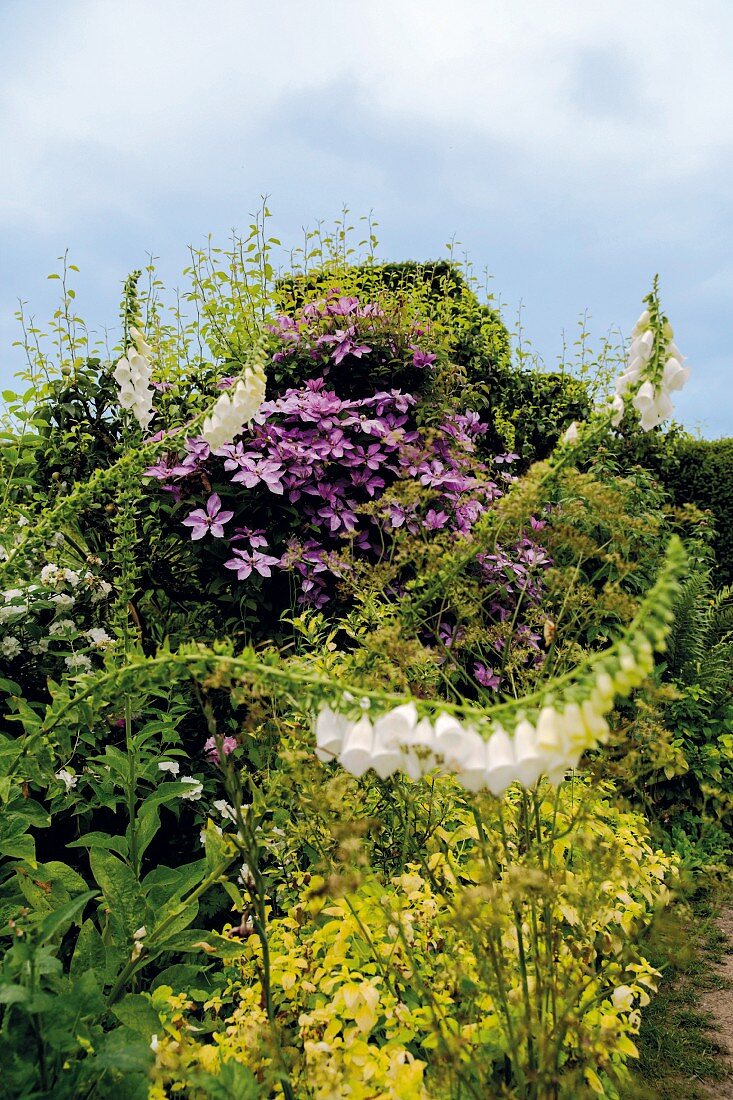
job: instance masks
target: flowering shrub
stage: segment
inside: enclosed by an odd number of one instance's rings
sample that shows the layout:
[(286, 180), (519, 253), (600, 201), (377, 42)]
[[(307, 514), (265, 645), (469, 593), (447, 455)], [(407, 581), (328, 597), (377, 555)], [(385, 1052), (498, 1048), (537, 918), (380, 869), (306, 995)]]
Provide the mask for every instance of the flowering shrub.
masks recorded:
[[(366, 383), (351, 376), (352, 360), (367, 361), (375, 376), (395, 366), (398, 355), (407, 353), (409, 364), (400, 375), (429, 373), (437, 357), (414, 342), (423, 331), (395, 332), (391, 318), (375, 304), (332, 292), (323, 303), (303, 307), (296, 319), (281, 314), (273, 328), (277, 342), (271, 359), (275, 365), (288, 361), (291, 376), (296, 358), (305, 375), (319, 369), (322, 373), (262, 404), (242, 440), (212, 449), (204, 438), (187, 440), (184, 455), (172, 451), (147, 470), (178, 502), (205, 487), (209, 498), (181, 521), (196, 542), (210, 533), (232, 555), (221, 563), (241, 581), (258, 582), (279, 570), (295, 579), (298, 603), (320, 608), (329, 605), (355, 554), (375, 563), (387, 554), (394, 532), (400, 529), (429, 538), (440, 532), (455, 538), (469, 537), (473, 526), (514, 480), (509, 467), (520, 456), (510, 453), (495, 456), (491, 469), (476, 457), (476, 442), (488, 429), (474, 411), (446, 412), (435, 425), (418, 426), (426, 398), (396, 389), (355, 397), (339, 397), (331, 385), (364, 391)], [(521, 603), (525, 612), (538, 604), (542, 590), (541, 573), (551, 562), (533, 539), (523, 534), (514, 546), (477, 555), (480, 576), (493, 593), (488, 611), (499, 623), (511, 617)], [(539, 636), (522, 621), (513, 623), (518, 641), (532, 649), (531, 660), (540, 660)], [(491, 690), (500, 687), (501, 677), (483, 662), (475, 662), (475, 681)], [(452, 645), (454, 633), (447, 619), (440, 634), (443, 644)], [(218, 561), (223, 551), (211, 545)], [(543, 522), (531, 521), (538, 531)]]
[[(268, 940), (278, 1017), (294, 1037), (293, 1083), (298, 1093), (324, 1099), (333, 1095), (452, 1098), (457, 1088), (489, 1095), (501, 1087), (506, 1059), (516, 1057), (515, 1041), (527, 1042), (516, 936), (512, 933), (512, 910), (484, 880), (476, 826), (468, 813), (452, 834), (457, 840), (427, 856), (424, 866), (408, 866), (388, 883), (371, 874), (336, 898), (324, 877), (299, 874), (300, 892), (289, 914), (272, 923)], [(627, 931), (642, 928), (665, 901), (675, 877), (675, 861), (651, 848), (640, 816), (620, 813), (606, 801), (610, 788), (593, 793), (576, 785), (572, 796), (584, 806), (584, 822), (573, 852), (573, 874), (566, 874), (571, 850), (560, 843), (557, 877), (549, 891), (554, 912), (559, 988), (554, 1008), (555, 1026), (546, 1038), (555, 1045), (560, 1096), (580, 1095), (583, 1089), (614, 1097), (625, 1078), (624, 1061), (635, 1053), (633, 1038), (658, 976), (639, 955), (628, 951)], [(200, 1040), (201, 1020), (189, 1012), (179, 1012), (174, 1028), (163, 1023), (157, 1038), (154, 1096), (166, 1096), (202, 1069), (212, 1074), (231, 1059), (261, 1075), (269, 1060), (266, 1016), (256, 994), (256, 973), (262, 949), (256, 935), (243, 939), (241, 930), (224, 929), (229, 961), (227, 991), (203, 1006), (216, 1023), (216, 1043)], [(540, 891), (541, 871), (507, 869), (507, 891), (526, 907), (526, 891)], [(503, 946), (502, 968), (489, 978), (485, 938)], [(577, 962), (581, 945), (606, 939), (611, 947)], [(540, 989), (547, 976), (540, 961), (529, 980)], [(461, 883), (478, 882), (470, 898), (461, 899)], [(566, 821), (571, 802), (564, 798), (559, 812)], [(474, 939), (468, 922), (486, 931)], [(577, 1001), (582, 972), (589, 979)]]
[(637, 943), (677, 881), (677, 860), (656, 850), (639, 815), (622, 811), (607, 780), (583, 781), (581, 769), (613, 767), (616, 732), (661, 669), (687, 556), (649, 485), (602, 466), (620, 411), (625, 432), (651, 387), (655, 420), (667, 411), (662, 395), (680, 381), (655, 287), (622, 394), (574, 423), (546, 461), (519, 475), (529, 459), (507, 439), (514, 422), (491, 416), (491, 382), (479, 359), (497, 319), (456, 284), (436, 303), (422, 282), (378, 285), (373, 264), (359, 274), (336, 248), (318, 272), (272, 285), (271, 243), (258, 224), (249, 244), (192, 258), (194, 320), (163, 318), (156, 294), (125, 285), (123, 342), (114, 363), (99, 363), (62, 309), (63, 382), (16, 403), (6, 466), (2, 540), (0, 791), (0, 931), (7, 947), (0, 972), (0, 1050), (10, 1096), (280, 1096), (517, 1096), (623, 1095), (643, 1007), (657, 979)]

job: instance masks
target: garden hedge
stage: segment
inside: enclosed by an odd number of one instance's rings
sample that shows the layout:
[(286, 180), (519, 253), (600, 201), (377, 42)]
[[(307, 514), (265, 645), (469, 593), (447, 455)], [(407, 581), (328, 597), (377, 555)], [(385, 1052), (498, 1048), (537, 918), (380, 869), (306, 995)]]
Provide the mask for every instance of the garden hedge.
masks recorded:
[[(481, 302), (455, 263), (448, 261), (408, 261), (375, 265), (355, 265), (353, 271), (360, 287), (369, 286), (375, 295), (384, 288), (399, 298), (401, 293), (410, 298), (420, 287), (427, 317), (436, 319), (452, 331), (452, 360), (465, 369), (468, 383), (484, 385), (485, 393), (479, 403), (484, 419), (492, 426), (484, 438), (482, 448), (487, 454), (505, 450), (517, 451), (525, 461), (546, 458), (569, 423), (586, 419), (591, 407), (585, 384), (580, 380), (564, 373), (539, 371), (516, 367), (512, 362), (511, 337), (498, 311)], [(299, 307), (328, 289), (328, 279), (321, 274), (311, 276), (292, 276), (283, 278), (278, 285), (282, 305), (286, 310)]]
[(733, 438), (707, 440), (682, 437), (676, 441), (674, 452), (675, 462), (669, 463), (664, 473), (664, 481), (674, 497), (676, 503), (692, 502), (700, 508), (709, 510), (713, 517), (716, 531), (714, 543), (720, 581), (724, 584), (733, 584)]

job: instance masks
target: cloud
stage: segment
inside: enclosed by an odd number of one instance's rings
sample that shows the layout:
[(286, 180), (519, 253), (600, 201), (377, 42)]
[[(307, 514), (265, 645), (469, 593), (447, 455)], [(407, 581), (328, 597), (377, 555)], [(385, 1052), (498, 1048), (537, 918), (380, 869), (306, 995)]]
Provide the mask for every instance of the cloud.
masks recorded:
[(715, 391), (708, 414), (716, 431), (733, 415), (725, 348), (729, 347), (731, 208), (728, 185), (733, 165), (733, 5), (727, 0), (616, 0), (613, 5), (566, 0), (371, 0), (367, 3), (303, 0), (155, 0), (64, 0), (38, 0), (32, 5), (0, 5), (0, 146), (6, 152), (0, 184), (0, 231), (6, 271), (0, 275), (0, 334), (8, 345), (14, 294), (19, 290), (43, 317), (51, 298), (44, 276), (68, 243), (83, 270), (77, 285), (86, 316), (114, 319), (121, 278), (151, 250), (163, 256), (164, 275), (173, 283), (186, 260), (184, 242), (246, 223), (261, 191), (272, 191), (278, 235), (297, 243), (300, 225), (334, 213), (345, 199), (357, 214), (375, 208), (384, 252), (395, 257), (436, 255), (453, 233), (495, 276), (497, 292), (514, 305), (524, 297), (532, 339), (550, 365), (580, 309), (590, 307), (596, 333), (634, 318), (654, 270), (662, 272), (665, 301), (700, 378), (682, 398), (696, 414)]
[[(322, 104), (328, 89), (345, 88), (358, 113), (443, 143), (501, 149), (515, 164), (515, 174), (533, 177), (541, 165), (546, 188), (582, 192), (600, 173), (612, 173), (615, 186), (633, 192), (697, 179), (733, 152), (733, 131), (727, 106), (733, 99), (733, 7), (724, 2), (678, 3), (620, 0), (612, 5), (589, 4), (583, 0), (500, 0), (494, 3), (397, 0), (338, 6), (330, 0), (260, 4), (238, 0), (158, 0), (154, 5), (141, 0), (70, 0), (63, 6), (37, 2), (33, 19), (17, 20), (5, 36), (0, 123), (2, 147), (13, 151), (4, 171), (0, 218), (39, 227), (82, 220), (95, 210), (142, 216), (150, 197), (162, 191), (206, 187), (233, 166), (227, 148), (252, 168), (247, 155), (267, 156), (269, 119), (314, 100)], [(39, 18), (48, 20), (47, 34), (38, 34)], [(320, 122), (328, 127), (328, 106)]]

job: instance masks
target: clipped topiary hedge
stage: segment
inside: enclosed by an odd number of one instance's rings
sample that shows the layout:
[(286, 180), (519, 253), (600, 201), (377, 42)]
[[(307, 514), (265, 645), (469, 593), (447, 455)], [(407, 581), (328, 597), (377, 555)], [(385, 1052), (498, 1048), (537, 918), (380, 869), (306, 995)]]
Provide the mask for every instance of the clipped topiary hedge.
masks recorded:
[(712, 513), (716, 529), (714, 544), (720, 581), (725, 584), (733, 584), (733, 438), (710, 440), (682, 437), (676, 440), (674, 448), (674, 461), (667, 464), (661, 476), (678, 504), (690, 502)]
[[(586, 419), (591, 405), (584, 382), (564, 373), (520, 369), (512, 364), (511, 339), (498, 311), (481, 301), (465, 279), (458, 265), (448, 261), (405, 262), (355, 266), (341, 271), (338, 281), (344, 292), (358, 291), (359, 295), (378, 297), (380, 291), (387, 291), (397, 300), (410, 298), (420, 300), (424, 319), (435, 322), (439, 329), (450, 332), (451, 360), (465, 371), (466, 382), (472, 387), (466, 402), (478, 409), (491, 428), (481, 441), (481, 452), (517, 451), (527, 463), (546, 457), (571, 421)], [(328, 271), (286, 277), (277, 285), (283, 308), (287, 311), (323, 294), (332, 284)]]

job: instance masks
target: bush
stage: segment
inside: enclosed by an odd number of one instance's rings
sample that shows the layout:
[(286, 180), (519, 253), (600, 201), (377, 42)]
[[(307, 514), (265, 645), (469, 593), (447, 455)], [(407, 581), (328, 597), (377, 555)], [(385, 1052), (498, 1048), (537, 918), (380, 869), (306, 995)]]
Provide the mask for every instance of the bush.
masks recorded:
[[(258, 224), (248, 241), (192, 255), (191, 322), (174, 306), (172, 320), (130, 277), (123, 302), (123, 360), (114, 368), (69, 329), (55, 376), (42, 352), (29, 348), (29, 390), (12, 405), (5, 432), (0, 617), (0, 936), (6, 949), (0, 975), (0, 1053), (8, 1096), (101, 1097), (354, 1096), (618, 1096), (654, 975), (638, 943), (677, 880), (678, 857), (656, 852), (641, 815), (617, 807), (614, 786), (577, 775), (582, 754), (607, 742), (614, 698), (641, 686), (663, 649), (687, 556), (676, 538), (663, 550), (671, 523), (657, 485), (595, 444), (593, 469), (579, 472), (568, 445), (518, 478), (515, 463), (545, 455), (569, 419), (583, 418), (589, 395), (572, 377), (510, 369), (508, 332), (453, 264), (355, 266), (338, 241), (319, 271), (274, 283), (267, 242)], [(725, 699), (726, 617), (711, 618), (688, 591), (668, 654), (674, 683), (717, 702)], [(268, 388), (215, 451), (197, 434), (205, 414), (230, 408), (245, 366)], [(729, 771), (709, 796), (719, 755), (689, 750), (692, 797), (723, 801)], [(133, 403), (115, 385), (134, 371), (156, 388)], [(701, 711), (669, 707), (670, 734), (696, 726)], [(594, 441), (608, 434), (602, 415), (587, 427)], [(707, 742), (728, 748), (716, 724)]]
[(733, 438), (706, 440), (682, 437), (675, 444), (673, 461), (663, 475), (664, 481), (674, 497), (676, 503), (692, 503), (711, 512), (715, 526), (714, 546), (720, 583), (733, 584)]

